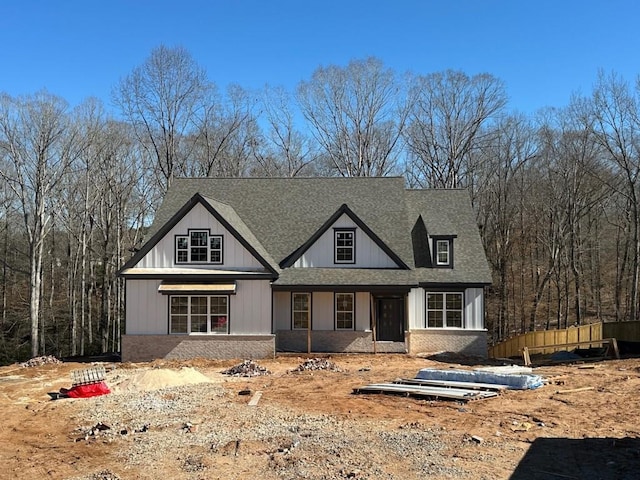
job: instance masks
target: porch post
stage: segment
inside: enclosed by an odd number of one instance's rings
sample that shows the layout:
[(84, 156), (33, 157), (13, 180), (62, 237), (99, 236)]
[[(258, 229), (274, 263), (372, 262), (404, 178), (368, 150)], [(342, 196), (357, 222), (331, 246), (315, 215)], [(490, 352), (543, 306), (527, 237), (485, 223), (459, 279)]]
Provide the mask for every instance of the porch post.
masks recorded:
[(372, 330), (373, 349), (373, 353), (375, 354), (377, 353), (376, 332), (376, 327), (377, 321), (375, 300), (373, 294), (370, 293), (371, 305)]

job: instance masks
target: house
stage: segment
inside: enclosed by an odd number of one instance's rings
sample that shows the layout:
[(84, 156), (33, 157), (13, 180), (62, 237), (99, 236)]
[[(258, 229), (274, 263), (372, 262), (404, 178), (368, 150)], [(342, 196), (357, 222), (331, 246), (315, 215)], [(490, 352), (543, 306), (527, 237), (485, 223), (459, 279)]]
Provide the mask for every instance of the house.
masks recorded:
[(468, 195), (466, 190), (406, 189), (403, 178), (306, 178), (176, 179), (156, 215), (145, 244), (118, 272), (126, 279), (126, 332), (121, 339), (123, 361), (142, 361), (158, 358), (271, 358), (275, 352), (424, 352), (447, 351), (486, 356), (487, 346), (484, 324), (484, 289), (492, 280)]

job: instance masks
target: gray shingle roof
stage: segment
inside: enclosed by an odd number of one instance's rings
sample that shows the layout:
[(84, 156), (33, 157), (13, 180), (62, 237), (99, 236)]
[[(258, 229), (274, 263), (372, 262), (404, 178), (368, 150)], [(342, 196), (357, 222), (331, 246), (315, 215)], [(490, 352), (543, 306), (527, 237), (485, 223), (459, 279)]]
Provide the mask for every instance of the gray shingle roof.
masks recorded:
[[(491, 278), (467, 192), (463, 190), (405, 190), (403, 177), (377, 177), (373, 178), (236, 178), (232, 179), (202, 178), (176, 179), (167, 193), (148, 234), (149, 239), (198, 192), (271, 264), (275, 266), (303, 245), (345, 203), (411, 270), (347, 269), (284, 269), (275, 284), (297, 285), (301, 284), (314, 285), (347, 284), (360, 285), (436, 283), (448, 283), (489, 284)], [(454, 269), (430, 268), (415, 268), (414, 245), (424, 248), (425, 242), (413, 242), (411, 232), (420, 214), (429, 235), (457, 235), (454, 244)]]

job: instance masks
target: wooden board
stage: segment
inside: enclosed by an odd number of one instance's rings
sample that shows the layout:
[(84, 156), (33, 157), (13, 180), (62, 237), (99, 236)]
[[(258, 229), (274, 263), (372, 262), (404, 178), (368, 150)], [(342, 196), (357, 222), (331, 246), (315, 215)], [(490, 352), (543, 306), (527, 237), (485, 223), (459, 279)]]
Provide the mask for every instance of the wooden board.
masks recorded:
[(373, 384), (353, 389), (353, 393), (390, 393), (439, 398), (444, 398), (462, 401), (478, 400), (490, 398), (498, 396), (496, 392), (455, 388), (449, 388), (432, 386), (389, 384)]
[(412, 379), (397, 379), (392, 383), (399, 384), (419, 385), (434, 386), (438, 386), (448, 388), (460, 388), (472, 390), (492, 390), (501, 391), (509, 388), (508, 385), (472, 382), (458, 381), (434, 380), (414, 378)]

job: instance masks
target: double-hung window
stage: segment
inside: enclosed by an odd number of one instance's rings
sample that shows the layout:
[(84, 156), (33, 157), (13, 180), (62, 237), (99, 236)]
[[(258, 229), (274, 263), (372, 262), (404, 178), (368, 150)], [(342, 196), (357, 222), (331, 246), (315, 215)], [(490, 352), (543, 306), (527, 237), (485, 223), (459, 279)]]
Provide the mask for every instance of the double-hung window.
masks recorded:
[(169, 331), (173, 334), (209, 333), (210, 334), (218, 333), (228, 334), (229, 303), (229, 296), (197, 296), (179, 295), (181, 296), (170, 296), (170, 322)]
[(302, 293), (294, 292), (292, 295), (292, 323), (293, 329), (308, 329), (310, 325), (310, 315), (311, 297), (310, 293)]
[(354, 293), (335, 293), (335, 312), (336, 324), (335, 326), (336, 330), (354, 330)]
[(180, 235), (176, 237), (176, 263), (204, 263), (223, 264), (223, 239), (222, 235), (213, 235), (207, 230), (190, 230), (187, 235)]
[(463, 328), (463, 294), (459, 292), (427, 292), (427, 328)]
[(455, 235), (450, 235), (448, 236), (438, 236), (432, 237), (432, 242), (434, 262), (434, 267), (445, 268), (453, 268), (454, 264), (454, 243)]
[(437, 265), (449, 265), (449, 240), (436, 240), (436, 261)]
[(351, 229), (337, 229), (333, 231), (335, 236), (334, 239), (334, 263), (339, 264), (350, 264), (355, 263), (355, 230)]

